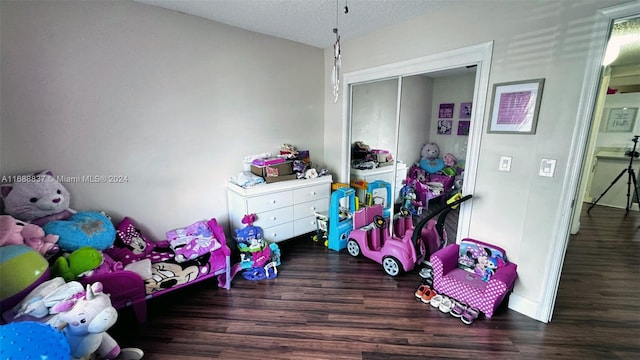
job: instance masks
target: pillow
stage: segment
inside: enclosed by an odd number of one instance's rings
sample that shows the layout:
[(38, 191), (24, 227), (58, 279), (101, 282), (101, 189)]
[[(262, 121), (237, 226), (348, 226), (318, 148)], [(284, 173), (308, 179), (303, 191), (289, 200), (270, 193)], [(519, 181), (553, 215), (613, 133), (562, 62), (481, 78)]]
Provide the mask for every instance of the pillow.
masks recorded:
[(98, 250), (104, 250), (113, 245), (116, 231), (109, 217), (102, 213), (90, 211), (76, 213), (66, 220), (51, 221), (43, 226), (44, 233), (48, 235), (53, 234), (59, 236), (58, 244), (63, 251), (71, 252), (85, 246), (90, 246)]
[(221, 247), (221, 245), (210, 228), (207, 222), (203, 221), (198, 221), (186, 227), (168, 231), (166, 235), (171, 247), (174, 251), (175, 255), (175, 259), (178, 263), (194, 259), (209, 252), (213, 252)]
[(461, 241), (459, 249), (458, 267), (466, 271), (479, 275), (483, 281), (489, 282), (496, 269), (505, 265), (506, 261), (504, 250), (496, 246), (470, 239), (465, 239)]
[(131, 263), (145, 258), (152, 252), (155, 247), (154, 242), (147, 239), (136, 226), (130, 218), (126, 217), (116, 226), (116, 239), (114, 243), (114, 246), (104, 251), (115, 260), (122, 262), (122, 264), (127, 265)]

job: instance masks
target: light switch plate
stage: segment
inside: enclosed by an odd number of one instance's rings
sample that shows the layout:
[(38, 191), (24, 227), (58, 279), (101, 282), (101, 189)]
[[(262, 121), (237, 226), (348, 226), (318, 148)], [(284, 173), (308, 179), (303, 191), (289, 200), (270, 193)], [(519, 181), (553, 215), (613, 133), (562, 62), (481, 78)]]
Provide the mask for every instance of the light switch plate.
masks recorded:
[(498, 169), (499, 171), (510, 172), (512, 157), (508, 156), (501, 156)]
[(542, 159), (541, 162), (539, 172), (539, 176), (549, 177), (553, 177), (555, 169), (556, 164), (556, 160), (554, 159)]

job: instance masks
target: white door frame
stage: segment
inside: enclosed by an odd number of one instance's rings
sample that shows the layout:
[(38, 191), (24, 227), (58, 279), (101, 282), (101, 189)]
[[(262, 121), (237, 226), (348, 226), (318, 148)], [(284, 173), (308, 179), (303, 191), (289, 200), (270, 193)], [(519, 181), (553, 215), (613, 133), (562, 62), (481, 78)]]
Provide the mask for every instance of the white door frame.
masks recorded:
[(634, 2), (598, 10), (597, 14), (582, 88), (578, 110), (577, 119), (572, 138), (568, 161), (572, 165), (568, 170), (563, 187), (563, 195), (560, 202), (564, 210), (559, 229), (567, 230), (559, 233), (552, 249), (549, 263), (546, 268), (550, 270), (544, 282), (542, 301), (535, 318), (545, 322), (551, 321), (568, 241), (573, 213), (581, 211), (580, 203), (584, 198), (584, 194), (579, 194), (580, 184), (587, 145), (591, 128), (591, 124), (598, 93), (603, 60), (613, 20), (640, 14), (640, 2)]
[[(370, 68), (343, 74), (343, 95), (344, 93), (342, 125), (341, 164), (339, 177), (343, 182), (347, 180), (350, 172), (349, 157), (351, 133), (350, 120), (351, 94), (350, 89), (353, 84), (396, 77), (401, 77), (422, 74), (474, 65), (477, 65), (470, 130), (465, 165), (465, 179), (462, 190), (463, 194), (473, 194), (479, 158), (480, 142), (484, 125), (484, 116), (489, 84), (489, 77), (493, 45), (493, 41), (483, 43), (410, 60)], [(459, 218), (460, 219), (457, 234), (458, 239), (468, 237), (472, 206), (472, 200), (461, 204)]]

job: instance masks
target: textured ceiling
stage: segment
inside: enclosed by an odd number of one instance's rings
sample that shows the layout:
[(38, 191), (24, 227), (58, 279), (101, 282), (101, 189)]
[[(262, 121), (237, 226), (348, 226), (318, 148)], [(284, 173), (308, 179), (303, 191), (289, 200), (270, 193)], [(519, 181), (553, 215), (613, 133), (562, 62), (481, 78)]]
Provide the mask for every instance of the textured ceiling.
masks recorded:
[[(133, 0), (138, 2), (157, 6), (209, 19), (232, 26), (321, 48), (330, 48), (336, 40), (332, 29), (338, 25), (340, 36), (344, 40), (361, 36), (427, 13), (442, 10), (455, 0), (234, 0)], [(625, 40), (617, 60), (610, 66), (621, 66), (639, 63), (640, 55), (640, 18), (636, 18), (616, 22), (612, 31), (611, 40), (618, 38)], [(346, 5), (349, 9), (348, 13), (343, 12)]]
[[(141, 3), (149, 4), (205, 18), (236, 27), (302, 43), (321, 48), (331, 47), (335, 41), (333, 30), (337, 22), (341, 39), (348, 39), (363, 35), (426, 13), (440, 9), (450, 4), (452, 0), (282, 0), (134, 0)], [(345, 15), (344, 6), (348, 6), (349, 11)]]

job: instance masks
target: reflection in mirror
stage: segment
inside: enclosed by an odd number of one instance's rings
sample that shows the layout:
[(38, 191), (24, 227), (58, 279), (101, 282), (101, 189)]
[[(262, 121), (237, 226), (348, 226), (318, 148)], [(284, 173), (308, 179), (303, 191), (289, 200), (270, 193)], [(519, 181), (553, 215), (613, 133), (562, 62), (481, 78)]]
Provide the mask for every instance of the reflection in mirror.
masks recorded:
[[(351, 185), (356, 191), (359, 203), (364, 206), (373, 205), (373, 185), (379, 191), (392, 191), (395, 181), (394, 171), (397, 159), (396, 153), (397, 121), (398, 78), (376, 81), (352, 85), (351, 130), (351, 164), (350, 179)], [(390, 189), (386, 190), (386, 187), (377, 185), (376, 181), (383, 181), (389, 184)], [(392, 210), (390, 203), (384, 205), (388, 216)]]
[[(397, 206), (385, 206), (385, 215), (399, 211), (400, 206), (407, 206), (407, 201), (410, 197), (401, 193), (410, 169), (421, 161), (421, 150), (426, 143), (435, 141), (440, 151), (439, 158), (448, 157), (459, 161), (448, 169), (448, 174), (430, 174), (420, 186), (414, 185), (416, 198), (410, 205), (419, 204), (411, 213), (415, 216), (427, 215), (429, 202), (438, 204), (454, 190), (460, 189), (461, 185), (454, 189), (454, 183), (462, 184), (462, 172), (467, 151), (468, 133), (461, 130), (463, 125), (469, 125), (471, 118), (470, 111), (464, 112), (463, 104), (470, 108), (474, 90), (476, 76), (474, 67), (466, 67), (423, 74), (411, 75), (351, 85), (351, 157), (350, 184), (356, 191), (359, 203), (363, 206), (379, 203)], [(452, 116), (444, 121), (450, 125), (449, 131), (443, 133), (439, 128), (439, 106), (444, 103), (454, 104)], [(393, 187), (389, 190), (393, 195), (392, 205), (384, 203), (386, 188), (370, 186), (378, 180), (385, 181)], [(455, 234), (457, 227), (457, 212), (449, 229), (451, 234)], [(401, 86), (399, 107), (398, 111), (398, 86)]]
[[(386, 160), (393, 160), (393, 152), (396, 146), (395, 141), (397, 104), (398, 78), (354, 85), (352, 91), (351, 131), (352, 135), (352, 146), (356, 144), (352, 152), (352, 168), (363, 169), (370, 169), (380, 166), (385, 166), (391, 162)], [(381, 155), (375, 158), (367, 155), (376, 150), (389, 152), (389, 156)]]

